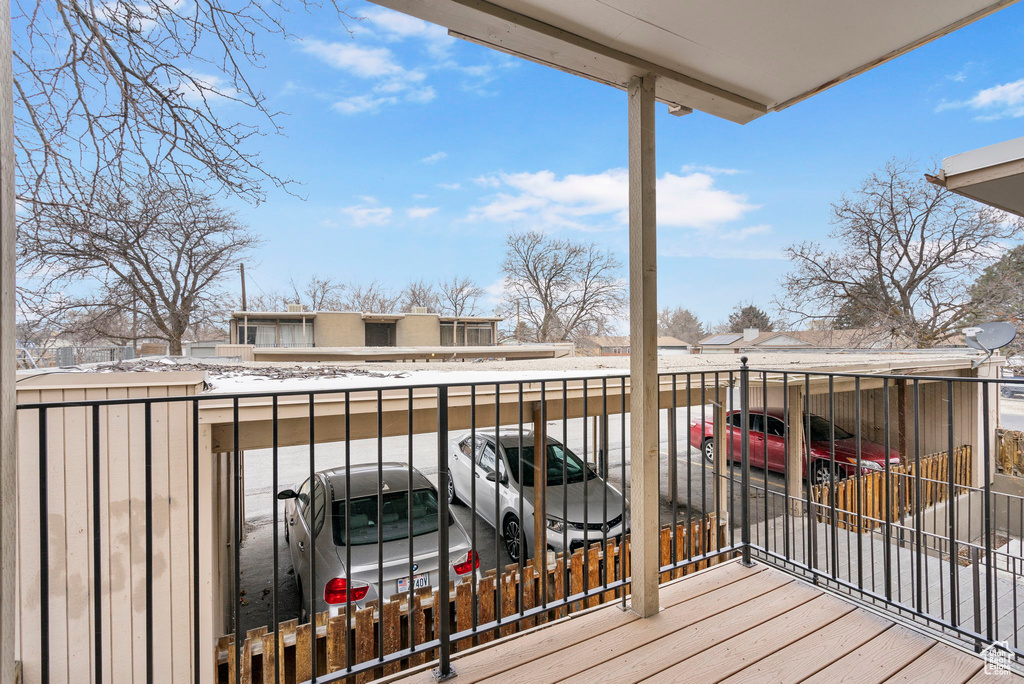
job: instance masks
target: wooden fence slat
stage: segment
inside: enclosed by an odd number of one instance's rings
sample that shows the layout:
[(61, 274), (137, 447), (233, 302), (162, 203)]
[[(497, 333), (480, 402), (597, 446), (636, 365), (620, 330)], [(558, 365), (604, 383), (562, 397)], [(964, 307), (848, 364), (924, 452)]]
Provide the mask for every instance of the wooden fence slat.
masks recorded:
[[(471, 629), (473, 616), (472, 587), (471, 582), (462, 582), (457, 585), (455, 594), (456, 610), (456, 630), (460, 632)], [(473, 638), (459, 639), (455, 644), (454, 651), (464, 650), (472, 646)]]
[[(487, 575), (479, 582), (478, 589), (479, 621), (482, 624), (486, 624), (495, 620), (495, 575)], [(477, 641), (482, 644), (491, 641), (493, 637), (493, 631), (487, 631), (480, 634)]]
[(515, 632), (515, 625), (510, 622), (505, 622), (504, 618), (511, 617), (517, 610), (517, 582), (516, 584), (517, 573), (511, 572), (506, 572), (501, 579), (503, 584), (501, 591), (501, 615), (503, 620), (500, 634), (503, 638)]
[[(355, 611), (355, 663), (364, 663), (374, 658), (376, 642), (374, 623), (374, 610), (369, 607)], [(373, 671), (369, 670), (356, 675), (356, 684), (361, 684), (372, 681), (375, 677)], [(305, 680), (297, 679), (301, 682)]]
[(262, 637), (262, 651), (261, 660), (262, 684), (275, 684), (275, 672), (277, 667), (276, 660), (275, 636), (272, 632)]
[(310, 623), (304, 623), (297, 626), (295, 633), (295, 680), (301, 682), (311, 679), (312, 675), (310, 665), (311, 643), (311, 628)]

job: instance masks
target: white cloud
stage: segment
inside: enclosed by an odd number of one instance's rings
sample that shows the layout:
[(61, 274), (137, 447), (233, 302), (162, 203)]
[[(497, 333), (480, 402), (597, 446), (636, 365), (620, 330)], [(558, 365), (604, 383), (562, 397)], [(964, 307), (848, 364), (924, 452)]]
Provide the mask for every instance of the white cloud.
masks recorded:
[(442, 189), (453, 191), (462, 189), (461, 183), (456, 182), (454, 183), (440, 183), (436, 186)]
[(425, 77), (421, 72), (408, 71), (397, 62), (391, 50), (385, 47), (369, 47), (351, 42), (342, 43), (336, 42), (326, 42), (314, 39), (304, 39), (301, 44), (303, 51), (316, 57), (330, 66), (350, 73), (361, 78), (395, 77), (410, 80), (421, 80)]
[(440, 207), (413, 207), (406, 210), (406, 213), (409, 218), (419, 219), (428, 217), (438, 211)]
[(448, 156), (446, 152), (442, 151), (439, 151), (421, 159), (421, 162), (427, 164), (433, 164), (444, 159)]
[(712, 175), (734, 175), (746, 172), (740, 169), (727, 168), (703, 165), (689, 164), (681, 167), (680, 171), (685, 174), (697, 172), (706, 173)]
[(350, 97), (332, 104), (331, 108), (336, 111), (343, 114), (355, 114), (367, 112), (373, 112), (378, 110), (385, 105), (395, 104), (398, 100), (393, 97), (380, 97), (367, 94)]
[(341, 208), (338, 213), (347, 218), (351, 225), (358, 227), (362, 227), (370, 225), (385, 225), (390, 222), (393, 211), (390, 207), (382, 206), (374, 199), (369, 197), (364, 197), (361, 204)]
[(429, 197), (427, 194), (417, 193), (412, 195), (412, 198), (422, 200), (420, 199), (425, 199)]
[(429, 53), (438, 58), (445, 57), (456, 39), (449, 36), (446, 29), (439, 25), (426, 22), (406, 14), (384, 9), (380, 9), (364, 15), (368, 22), (378, 29), (383, 32), (385, 38), (392, 40), (401, 40), (411, 38), (421, 39)]
[(964, 101), (941, 102), (935, 111), (942, 111), (950, 109), (968, 108), (979, 112), (977, 120), (991, 120), (1003, 118), (1015, 118), (1024, 117), (1024, 78), (1016, 81), (998, 85), (978, 91), (971, 99)]
[[(559, 178), (551, 171), (484, 176), (474, 180), (480, 185), (502, 190), (485, 203), (471, 209), (469, 219), (499, 222), (527, 222), (534, 226), (591, 230), (620, 228), (628, 222), (628, 170), (612, 169), (598, 174), (572, 174)], [(715, 187), (715, 179), (704, 172), (685, 175), (666, 173), (659, 179), (657, 188), (658, 208), (657, 220), (660, 227), (684, 227), (706, 229), (738, 219), (754, 208), (744, 196)]]

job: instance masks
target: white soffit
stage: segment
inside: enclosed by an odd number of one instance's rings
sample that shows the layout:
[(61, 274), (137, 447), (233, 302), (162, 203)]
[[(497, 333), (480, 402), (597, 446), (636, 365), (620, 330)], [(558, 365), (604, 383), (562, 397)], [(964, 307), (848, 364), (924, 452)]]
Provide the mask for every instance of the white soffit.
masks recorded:
[(940, 176), (928, 179), (943, 185), (948, 189), (975, 200), (1024, 217), (1024, 137), (1022, 137), (970, 151), (944, 159)]
[(656, 74), (656, 98), (683, 114), (694, 108), (741, 124), (791, 105), (1013, 3), (1018, 0), (489, 0), (372, 0), (377, 4), (444, 26), (453, 35), (542, 64), (624, 89), (632, 75)]

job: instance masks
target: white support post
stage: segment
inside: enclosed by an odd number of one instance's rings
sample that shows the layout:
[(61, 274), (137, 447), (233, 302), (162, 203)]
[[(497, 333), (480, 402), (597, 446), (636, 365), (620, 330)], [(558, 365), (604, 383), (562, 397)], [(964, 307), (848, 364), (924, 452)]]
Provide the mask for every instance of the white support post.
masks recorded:
[(15, 681), (15, 618), (17, 578), (15, 556), (17, 510), (17, 467), (15, 375), (16, 364), (15, 351), (15, 250), (16, 246), (15, 207), (12, 56), (10, 2), (1, 2), (0, 7), (0, 683)]
[(659, 510), (659, 459), (657, 349), (656, 191), (654, 88), (654, 75), (631, 78), (628, 87), (629, 198), (630, 359), (631, 485), (631, 520), (632, 610), (642, 617), (654, 616), (659, 610), (660, 531)]

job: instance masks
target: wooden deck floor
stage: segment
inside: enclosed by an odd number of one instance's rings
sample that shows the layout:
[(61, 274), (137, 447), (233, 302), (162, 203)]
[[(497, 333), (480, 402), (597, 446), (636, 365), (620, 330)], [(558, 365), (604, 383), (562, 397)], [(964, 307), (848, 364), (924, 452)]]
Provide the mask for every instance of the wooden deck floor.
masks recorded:
[[(613, 605), (453, 658), (457, 684), (476, 682), (513, 682), (517, 684), (670, 682), (926, 682), (930, 684), (988, 680), (982, 659), (888, 620), (760, 563), (751, 569), (731, 561), (662, 587), (660, 615), (643, 620)], [(411, 684), (434, 684), (430, 671), (413, 674), (399, 680)], [(1001, 683), (1024, 682), (1024, 678), (1013, 675), (996, 678)]]

